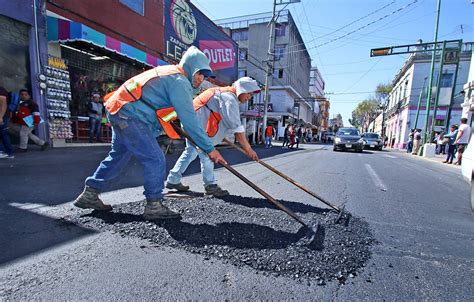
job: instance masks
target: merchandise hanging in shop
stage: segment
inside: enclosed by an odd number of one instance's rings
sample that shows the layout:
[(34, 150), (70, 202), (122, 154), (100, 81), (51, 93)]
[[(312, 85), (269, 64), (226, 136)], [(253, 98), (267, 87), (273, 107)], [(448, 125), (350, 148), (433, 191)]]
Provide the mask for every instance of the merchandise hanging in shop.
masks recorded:
[(70, 119), (71, 115), (70, 108), (70, 102), (72, 99), (70, 84), (70, 78), (66, 63), (64, 60), (50, 56), (48, 60), (48, 65), (45, 69), (47, 89), (46, 91), (49, 125), (50, 139), (71, 139), (73, 136)]

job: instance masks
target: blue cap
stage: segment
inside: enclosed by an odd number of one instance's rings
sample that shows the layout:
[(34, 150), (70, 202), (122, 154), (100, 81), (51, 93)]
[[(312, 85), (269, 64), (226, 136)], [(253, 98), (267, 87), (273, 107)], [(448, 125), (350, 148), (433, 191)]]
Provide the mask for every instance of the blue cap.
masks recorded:
[(216, 77), (211, 70), (205, 69), (200, 70), (198, 71), (205, 76), (207, 78), (214, 78)]

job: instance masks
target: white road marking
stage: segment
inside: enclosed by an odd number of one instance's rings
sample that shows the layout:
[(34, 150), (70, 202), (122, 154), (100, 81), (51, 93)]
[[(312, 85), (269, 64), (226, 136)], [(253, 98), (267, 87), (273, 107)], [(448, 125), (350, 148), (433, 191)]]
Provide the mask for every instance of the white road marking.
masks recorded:
[(372, 179), (376, 187), (383, 191), (387, 191), (387, 188), (379, 177), (369, 164), (365, 164), (367, 170)]
[(398, 158), (396, 156), (388, 155), (383, 155), (384, 157), (391, 158)]

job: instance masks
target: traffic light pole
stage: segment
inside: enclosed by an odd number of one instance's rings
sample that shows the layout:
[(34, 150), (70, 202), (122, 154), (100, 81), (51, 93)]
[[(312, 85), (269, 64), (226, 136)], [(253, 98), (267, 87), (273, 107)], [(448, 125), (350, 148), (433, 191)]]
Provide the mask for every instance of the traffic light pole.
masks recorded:
[(418, 126), (419, 113), (422, 100), (422, 97), (425, 90), (425, 88), (427, 77), (424, 78), (424, 83), (422, 89), (420, 93), (418, 102), (417, 107), (416, 115), (415, 120), (415, 125), (414, 129), (416, 129), (418, 128), (417, 124)]
[(437, 45), (438, 31), (440, 12), (441, 4), (441, 0), (438, 0), (437, 9), (437, 13), (435, 29), (434, 45), (434, 49), (432, 55), (431, 66), (430, 71), (428, 88), (426, 106), (426, 113), (424, 129), (424, 133), (422, 143), (423, 147), (426, 142), (427, 134), (429, 117), (431, 101), (432, 91), (433, 78), (435, 62), (436, 58), (436, 51)]

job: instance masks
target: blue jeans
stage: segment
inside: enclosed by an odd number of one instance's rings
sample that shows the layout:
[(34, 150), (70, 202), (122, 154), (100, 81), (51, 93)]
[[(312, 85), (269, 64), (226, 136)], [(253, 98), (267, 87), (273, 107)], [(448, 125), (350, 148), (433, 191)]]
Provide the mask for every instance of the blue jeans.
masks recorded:
[(214, 175), (214, 164), (204, 152), (198, 152), (198, 150), (186, 140), (186, 147), (184, 151), (181, 155), (172, 169), (171, 169), (167, 178), (167, 182), (172, 184), (176, 184), (181, 183), (182, 175), (186, 170), (191, 162), (199, 155), (201, 166), (201, 173), (203, 178), (203, 182), (204, 186), (212, 185), (218, 183)]
[(3, 123), (0, 127), (0, 144), (0, 151), (4, 151), (6, 154), (11, 155), (13, 154), (13, 148), (11, 144), (10, 135), (8, 129), (8, 121), (10, 121), (6, 118), (4, 118)]
[(89, 140), (92, 141), (92, 138), (95, 137), (97, 141), (100, 141), (101, 133), (101, 119), (97, 119), (92, 117), (89, 117), (89, 128), (90, 126)]
[(150, 125), (140, 120), (124, 116), (119, 113), (108, 117), (112, 126), (112, 144), (110, 153), (100, 164), (94, 174), (86, 179), (85, 184), (100, 191), (106, 190), (109, 186), (112, 180), (119, 176), (133, 155), (140, 161), (144, 168), (144, 194), (146, 198), (151, 200), (163, 198), (163, 194), (166, 164), (164, 155), (156, 140), (156, 136)]
[(267, 148), (271, 146), (272, 137), (270, 137), (266, 136), (265, 139), (265, 147), (267, 147)]
[(456, 145), (452, 144), (454, 145), (448, 145), (448, 150), (447, 154), (446, 161), (452, 163), (455, 156), (456, 149)]

